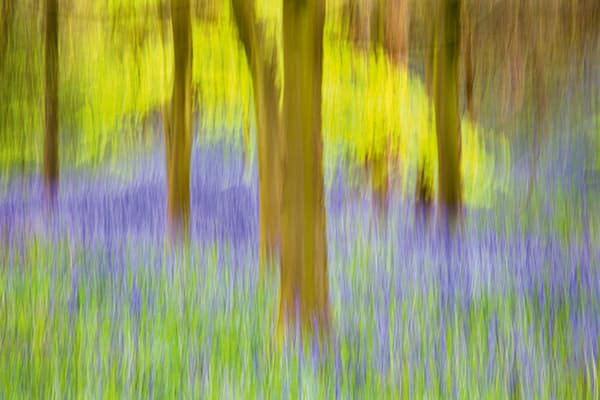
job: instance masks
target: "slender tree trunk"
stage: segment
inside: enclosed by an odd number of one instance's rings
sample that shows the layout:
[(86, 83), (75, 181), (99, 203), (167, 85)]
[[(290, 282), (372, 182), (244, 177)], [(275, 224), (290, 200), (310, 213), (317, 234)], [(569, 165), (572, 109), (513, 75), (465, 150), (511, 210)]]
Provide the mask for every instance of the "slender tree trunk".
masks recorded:
[(437, 19), (435, 39), (434, 74), (434, 96), (438, 154), (439, 199), (443, 217), (448, 219), (453, 226), (460, 212), (462, 199), (461, 188), (461, 173), (460, 169), (461, 145), (460, 122), (458, 104), (458, 87), (460, 28), (460, 0), (440, 0)]
[[(532, 70), (531, 76), (533, 95), (535, 122), (531, 137), (531, 161), (530, 174), (526, 202), (528, 206), (530, 205), (537, 177), (540, 141), (545, 132), (546, 128), (544, 123), (545, 119), (546, 106), (546, 82), (544, 69), (543, 50), (539, 43), (534, 43), (532, 50)], [(537, 22), (535, 34), (539, 37), (543, 34), (541, 22)], [(539, 20), (540, 17), (535, 15), (535, 10), (530, 10), (530, 20)]]
[[(417, 175), (415, 193), (415, 216), (417, 221), (427, 225), (433, 204), (433, 166), (428, 153), (427, 140), (420, 140), (418, 144), (417, 165)], [(430, 24), (426, 27), (427, 43), (430, 43), (426, 50), (424, 66), (425, 84), (425, 88), (429, 99), (433, 102), (434, 71), (435, 49), (435, 27)], [(428, 124), (428, 128), (433, 126), (433, 107), (429, 107)], [(429, 0), (428, 5), (433, 8), (436, 0)], [(431, 133), (427, 131), (427, 136)]]
[(408, 66), (409, 46), (409, 39), (410, 17), (408, 0), (385, 0), (385, 14), (382, 18), (385, 24), (384, 31), (384, 48), (388, 56), (393, 63), (397, 65)]
[(473, 39), (472, 12), (467, 1), (463, 1), (463, 9), (462, 7), (463, 17), (462, 19), (463, 25), (462, 45), (463, 49), (464, 76), (465, 84), (465, 92), (466, 114), (470, 121), (474, 120), (475, 116), (474, 102), (473, 98), (474, 82), (474, 71), (473, 48)]
[(46, 26), (45, 59), (45, 128), (44, 144), (43, 173), (44, 189), (47, 202), (51, 205), (55, 204), (56, 199), (59, 177), (58, 134), (58, 128), (59, 124), (58, 115), (58, 14), (58, 0), (46, 0)]
[(11, 0), (1, 0), (0, 3), (0, 70), (1, 72), (4, 64), (5, 57), (5, 53), (8, 46), (8, 40), (10, 32), (12, 28), (12, 24), (14, 7)]
[[(377, 5), (377, 28), (372, 36), (376, 38), (373, 42), (374, 47), (381, 43), (388, 58), (396, 67), (408, 68), (409, 23), (408, 0), (378, 0)], [(373, 197), (375, 205), (382, 219), (386, 218), (390, 191), (390, 174), (398, 172), (392, 170), (392, 160), (394, 156), (390, 153), (390, 146), (386, 145), (377, 154), (367, 161), (371, 177)]]
[(368, 175), (370, 175), (372, 195), (374, 205), (379, 214), (379, 216), (383, 221), (387, 215), (389, 196), (389, 167), (390, 169), (389, 151), (389, 147), (385, 147), (379, 152), (374, 152), (366, 161), (366, 168)]
[(323, 37), (325, 13), (325, 4), (323, 0), (284, 0), (283, 11), (284, 81), (284, 103), (283, 118), (285, 155), (284, 160), (281, 283), (279, 318), (280, 329), (300, 323), (304, 328), (315, 329), (322, 334), (328, 330), (329, 322), (326, 222), (322, 157), (321, 116)]
[(523, 10), (524, 6), (522, 2), (516, 1), (511, 1), (507, 7), (509, 8), (507, 19), (509, 23), (508, 28), (506, 53), (509, 55), (504, 61), (501, 86), (500, 118), (503, 123), (511, 114), (520, 112), (523, 102), (523, 94), (524, 74), (525, 68), (522, 39), (525, 35), (521, 32), (527, 27), (522, 26)]
[(268, 39), (263, 27), (257, 22), (254, 7), (254, 2), (246, 0), (232, 0), (232, 7), (235, 20), (251, 74), (253, 85), (256, 126), (258, 141), (258, 156), (260, 209), (260, 237), (259, 250), (261, 267), (267, 266), (269, 259), (273, 257), (280, 243), (282, 174), (281, 167), (281, 118), (279, 108), (279, 87), (276, 80), (277, 76), (277, 58), (275, 50), (272, 54), (268, 53), (266, 44)]
[(372, 0), (349, 0), (350, 4), (350, 38), (356, 47), (365, 51), (368, 51), (371, 40), (371, 4)]
[(172, 239), (187, 239), (189, 232), (190, 198), (190, 172), (192, 137), (191, 128), (192, 94), (192, 36), (190, 12), (190, 0), (172, 0), (171, 4), (174, 56), (174, 81), (170, 113), (172, 120), (165, 128), (165, 145), (166, 151), (168, 192), (167, 197), (167, 214), (170, 234)]
[(425, 226), (428, 223), (433, 202), (433, 180), (431, 174), (432, 167), (430, 164), (429, 158), (425, 151), (420, 149), (419, 158), (417, 164), (417, 175), (415, 197), (415, 212), (417, 221), (422, 222)]

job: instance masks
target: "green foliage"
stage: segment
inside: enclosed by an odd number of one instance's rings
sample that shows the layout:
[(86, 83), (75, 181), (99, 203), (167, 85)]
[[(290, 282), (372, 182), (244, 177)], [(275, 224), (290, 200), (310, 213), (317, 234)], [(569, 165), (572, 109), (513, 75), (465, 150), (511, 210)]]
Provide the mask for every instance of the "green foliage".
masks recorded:
[[(126, 257), (122, 266), (106, 258), (101, 247), (81, 248), (69, 241), (53, 242), (35, 239), (28, 241), (18, 262), (0, 270), (1, 307), (0, 326), (0, 396), (26, 398), (70, 397), (137, 398), (194, 397), (200, 394), (207, 397), (266, 398), (282, 396), (319, 398), (336, 396), (391, 398), (395, 397), (436, 398), (500, 398), (510, 397), (512, 370), (523, 378), (529, 373), (520, 360), (533, 360), (533, 376), (547, 379), (529, 381), (527, 393), (549, 398), (579, 393), (582, 397), (597, 396), (597, 360), (591, 358), (573, 365), (574, 345), (570, 334), (572, 318), (598, 309), (592, 299), (582, 298), (580, 303), (568, 303), (568, 293), (549, 294), (551, 277), (542, 275), (540, 285), (547, 293), (546, 301), (532, 293), (522, 294), (511, 286), (502, 291), (475, 275), (473, 301), (463, 304), (459, 293), (441, 310), (441, 289), (431, 282), (422, 287), (419, 276), (431, 277), (435, 261), (399, 269), (385, 256), (386, 250), (360, 235), (354, 239), (350, 264), (331, 263), (331, 275), (344, 278), (330, 280), (334, 326), (332, 345), (316, 360), (312, 358), (311, 343), (289, 342), (280, 347), (273, 342), (277, 304), (277, 276), (259, 280), (256, 269), (247, 267), (249, 260), (236, 258), (228, 246), (193, 246), (185, 253), (163, 257), (149, 244), (124, 243)], [(388, 307), (377, 287), (382, 272), (391, 279), (402, 278), (402, 290), (391, 288)], [(366, 265), (374, 256), (385, 261), (377, 266)], [(385, 330), (390, 341), (381, 341)], [(388, 343), (385, 349), (375, 343)]]

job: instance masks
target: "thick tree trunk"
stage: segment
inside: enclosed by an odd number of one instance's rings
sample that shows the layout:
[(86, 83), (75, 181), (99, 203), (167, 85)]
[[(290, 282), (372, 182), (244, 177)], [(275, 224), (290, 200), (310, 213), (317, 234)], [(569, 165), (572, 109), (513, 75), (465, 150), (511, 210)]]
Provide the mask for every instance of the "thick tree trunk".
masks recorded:
[(325, 13), (325, 4), (323, 0), (284, 0), (283, 12), (284, 80), (284, 107), (283, 114), (284, 132), (284, 160), (281, 281), (279, 320), (280, 328), (290, 327), (300, 323), (303, 328), (315, 329), (322, 334), (328, 330), (329, 322), (326, 222), (322, 157), (321, 116), (323, 37)]
[(261, 71), (256, 71), (254, 83), (256, 88), (254, 94), (257, 124), (259, 169), (260, 221), (260, 249), (261, 265), (268, 265), (267, 261), (274, 256), (280, 244), (281, 238), (281, 227), (282, 177), (281, 142), (279, 104), (279, 89), (276, 83), (276, 68), (274, 63), (267, 63), (262, 70), (262, 76), (258, 78)]
[(253, 85), (256, 128), (258, 139), (258, 159), (260, 204), (259, 208), (260, 218), (260, 234), (259, 251), (261, 268), (269, 265), (268, 261), (275, 255), (280, 243), (282, 174), (281, 167), (281, 118), (279, 108), (279, 87), (276, 80), (277, 76), (277, 58), (275, 50), (272, 54), (268, 53), (266, 44), (268, 39), (261, 25), (257, 23), (254, 8), (254, 2), (246, 0), (232, 0), (232, 6), (234, 17), (245, 52), (252, 78)]
[(44, 144), (43, 173), (44, 188), (46, 200), (50, 205), (54, 204), (56, 199), (59, 176), (58, 133), (59, 120), (58, 119), (58, 74), (58, 0), (46, 0), (46, 31), (45, 54), (45, 126)]
[(460, 40), (460, 0), (444, 0), (439, 2), (439, 8), (437, 12), (437, 19), (435, 39), (434, 74), (434, 96), (438, 154), (439, 200), (443, 217), (448, 219), (452, 226), (459, 215), (462, 201), (460, 160), (461, 156), (461, 140), (458, 101), (459, 46)]
[(190, 12), (190, 0), (172, 0), (171, 4), (174, 56), (174, 81), (170, 113), (166, 114), (165, 133), (165, 138), (167, 177), (167, 215), (170, 235), (172, 239), (187, 239), (189, 232), (190, 198), (190, 172), (192, 137), (191, 130), (192, 92), (192, 36)]

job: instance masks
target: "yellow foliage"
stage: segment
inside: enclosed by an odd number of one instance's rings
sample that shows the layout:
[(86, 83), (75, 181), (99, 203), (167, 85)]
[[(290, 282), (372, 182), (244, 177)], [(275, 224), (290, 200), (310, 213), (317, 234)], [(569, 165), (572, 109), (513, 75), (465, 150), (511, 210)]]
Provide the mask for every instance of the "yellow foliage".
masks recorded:
[[(122, 142), (131, 138), (132, 127), (126, 124), (134, 117), (134, 124), (158, 109), (170, 99), (172, 87), (173, 52), (170, 30), (164, 39), (160, 20), (150, 18), (144, 27), (149, 29), (150, 35), (136, 44), (126, 38), (123, 31), (113, 30), (110, 24), (68, 18), (61, 20), (60, 61), (60, 86), (61, 132), (75, 132), (77, 150), (72, 152), (76, 164), (94, 163), (116, 154), (114, 150), (130, 148)], [(437, 146), (430, 102), (419, 78), (389, 63), (384, 54), (365, 54), (338, 37), (337, 26), (328, 16), (324, 41), (323, 89), (322, 112), (326, 161), (330, 166), (343, 158), (358, 163), (385, 155), (401, 168), (400, 174), (405, 178), (416, 170), (417, 156), (426, 155), (431, 164), (429, 173), (437, 176)], [(198, 113), (200, 133), (196, 140), (207, 141), (225, 140), (242, 145), (245, 126), (252, 126), (252, 84), (235, 28), (229, 19), (229, 8), (225, 6), (219, 22), (208, 24), (193, 23), (193, 83)], [(509, 187), (506, 181), (499, 180), (503, 168), (508, 169), (508, 143), (495, 133), (487, 132), (465, 120), (462, 126), (462, 169), (465, 200), (470, 205), (488, 206), (496, 193)], [(16, 152), (29, 159), (40, 160), (39, 147), (34, 145), (41, 137), (42, 107), (32, 110), (31, 104), (12, 102), (2, 129), (26, 129), (38, 136), (22, 146), (17, 141), (0, 149), (0, 163), (16, 159)], [(279, 80), (281, 76), (281, 2), (276, 0), (257, 0), (257, 14), (279, 51)], [(124, 4), (143, 11), (148, 5), (154, 10), (158, 0), (111, 0), (95, 11), (117, 16)], [(255, 140), (246, 134), (246, 146), (253, 155)], [(341, 0), (328, 2), (328, 10), (339, 10)], [(405, 193), (412, 193), (414, 188), (409, 186), (409, 179), (402, 179)], [(28, 114), (29, 120), (17, 120)]]

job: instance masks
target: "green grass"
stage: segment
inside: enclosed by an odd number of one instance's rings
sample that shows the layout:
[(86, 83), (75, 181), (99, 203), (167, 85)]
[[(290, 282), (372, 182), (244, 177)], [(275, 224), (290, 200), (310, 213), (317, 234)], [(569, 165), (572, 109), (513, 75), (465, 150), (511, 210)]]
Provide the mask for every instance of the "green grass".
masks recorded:
[[(417, 398), (447, 398), (452, 392), (459, 398), (510, 398), (511, 374), (535, 377), (523, 391), (522, 397), (552, 398), (575, 395), (597, 396), (598, 381), (596, 360), (590, 359), (577, 369), (570, 369), (573, 343), (569, 342), (570, 318), (579, 304), (558, 303), (559, 311), (549, 312), (548, 305), (510, 289), (505, 294), (488, 289), (476, 294), (469, 305), (451, 301), (449, 308), (440, 308), (440, 290), (433, 281), (423, 290), (413, 283), (417, 275), (403, 277), (404, 289), (401, 293), (392, 288), (389, 308), (382, 308), (384, 292), (378, 293), (376, 276), (383, 276), (365, 263), (370, 249), (358, 240), (353, 261), (348, 266), (333, 263), (330, 278), (334, 325), (331, 344), (316, 363), (311, 356), (309, 343), (280, 347), (274, 340), (277, 293), (277, 276), (259, 282), (255, 265), (233, 265), (230, 251), (224, 246), (194, 246), (174, 261), (158, 261), (161, 255), (144, 244), (126, 244), (124, 263), (113, 268), (97, 249), (83, 250), (65, 242), (53, 244), (37, 240), (28, 243), (20, 262), (0, 269), (1, 298), (0, 398), (49, 398), (62, 397), (141, 398), (206, 397), (211, 398), (334, 397), (337, 389), (343, 398), (395, 398), (409, 396)], [(384, 321), (389, 340), (385, 349), (377, 325)], [(342, 299), (342, 282), (348, 281), (351, 299)], [(429, 277), (432, 265), (412, 265)], [(554, 334), (541, 334), (551, 321)], [(391, 264), (383, 267), (393, 280)], [(411, 268), (401, 268), (406, 275)]]

